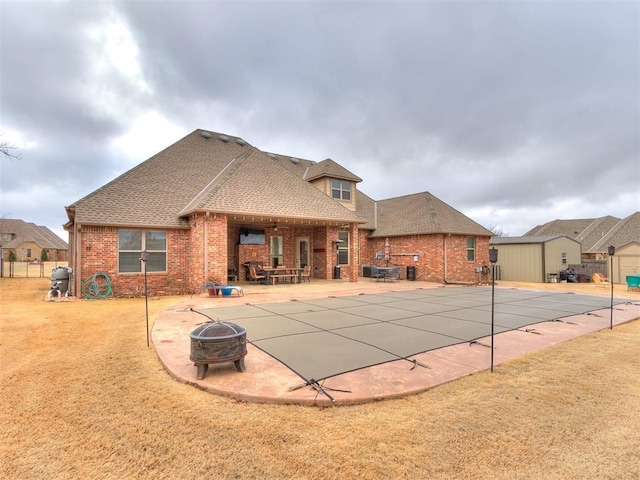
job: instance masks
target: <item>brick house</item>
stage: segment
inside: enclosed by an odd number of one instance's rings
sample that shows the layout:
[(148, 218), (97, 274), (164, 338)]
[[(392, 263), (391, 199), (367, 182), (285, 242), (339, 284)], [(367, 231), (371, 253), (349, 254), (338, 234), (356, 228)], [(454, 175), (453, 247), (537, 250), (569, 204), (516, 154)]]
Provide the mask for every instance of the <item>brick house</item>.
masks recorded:
[(358, 282), (363, 265), (392, 263), (401, 266), (416, 266), (416, 279), (446, 282), (474, 282), (476, 267), (488, 260), (488, 244), (492, 233), (428, 193), (418, 194), (375, 202), (356, 188), (361, 179), (330, 159), (318, 162), (261, 151), (240, 138), (201, 130), (197, 130), (107, 184), (67, 207), (70, 263), (76, 273), (74, 291), (80, 291), (80, 281), (102, 271), (111, 277), (113, 293), (118, 296), (133, 295), (143, 283), (141, 251), (149, 252), (147, 267), (149, 290), (159, 295), (188, 293), (209, 280), (226, 282), (230, 275), (246, 281), (246, 265), (254, 262), (266, 265), (311, 266), (313, 278), (332, 279), (338, 263), (340, 278)]
[(11, 252), (17, 261), (40, 261), (42, 256), (42, 250), (46, 251), (48, 259), (52, 261), (67, 262), (68, 244), (47, 227), (38, 225), (18, 219), (0, 219), (0, 249), (2, 261), (3, 260), (8, 262)]

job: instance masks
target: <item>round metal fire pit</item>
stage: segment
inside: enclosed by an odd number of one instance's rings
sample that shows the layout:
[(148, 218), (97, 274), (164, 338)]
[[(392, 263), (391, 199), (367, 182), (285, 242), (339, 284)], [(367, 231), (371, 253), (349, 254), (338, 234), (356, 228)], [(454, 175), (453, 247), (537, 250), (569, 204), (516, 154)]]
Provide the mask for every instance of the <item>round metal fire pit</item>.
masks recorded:
[(247, 352), (246, 345), (246, 329), (233, 323), (227, 322), (208, 322), (196, 328), (190, 333), (191, 343), (191, 351), (190, 358), (197, 368), (196, 379), (202, 379), (206, 375), (209, 364), (234, 362), (236, 369), (241, 372), (245, 371), (244, 358)]

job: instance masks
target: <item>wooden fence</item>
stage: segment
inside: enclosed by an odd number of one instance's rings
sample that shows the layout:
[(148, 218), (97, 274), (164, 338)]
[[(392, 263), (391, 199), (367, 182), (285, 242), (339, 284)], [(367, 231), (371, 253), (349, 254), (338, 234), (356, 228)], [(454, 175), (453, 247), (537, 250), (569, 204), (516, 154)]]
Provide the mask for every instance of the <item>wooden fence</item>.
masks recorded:
[(574, 271), (580, 278), (584, 278), (588, 279), (587, 282), (591, 280), (593, 273), (600, 273), (604, 275), (602, 276), (607, 276), (607, 260), (583, 260), (582, 264), (572, 264), (568, 265), (568, 268)]

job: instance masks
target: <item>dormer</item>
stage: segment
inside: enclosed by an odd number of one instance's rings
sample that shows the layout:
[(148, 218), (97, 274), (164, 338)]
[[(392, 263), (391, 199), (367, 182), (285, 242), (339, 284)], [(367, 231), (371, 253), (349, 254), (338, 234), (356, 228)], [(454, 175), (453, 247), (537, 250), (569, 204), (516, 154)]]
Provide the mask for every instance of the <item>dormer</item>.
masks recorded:
[(357, 193), (356, 184), (363, 180), (329, 158), (309, 167), (304, 178), (317, 188), (352, 211), (355, 211), (357, 206)]

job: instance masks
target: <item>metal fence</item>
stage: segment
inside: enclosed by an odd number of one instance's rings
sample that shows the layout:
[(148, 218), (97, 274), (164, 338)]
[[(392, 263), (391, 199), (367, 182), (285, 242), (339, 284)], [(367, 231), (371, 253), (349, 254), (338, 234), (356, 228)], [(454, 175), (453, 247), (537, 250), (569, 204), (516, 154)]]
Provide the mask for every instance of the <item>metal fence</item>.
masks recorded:
[(12, 261), (0, 260), (0, 277), (11, 278), (50, 278), (52, 270), (57, 267), (67, 267), (69, 262), (52, 261), (40, 262)]

